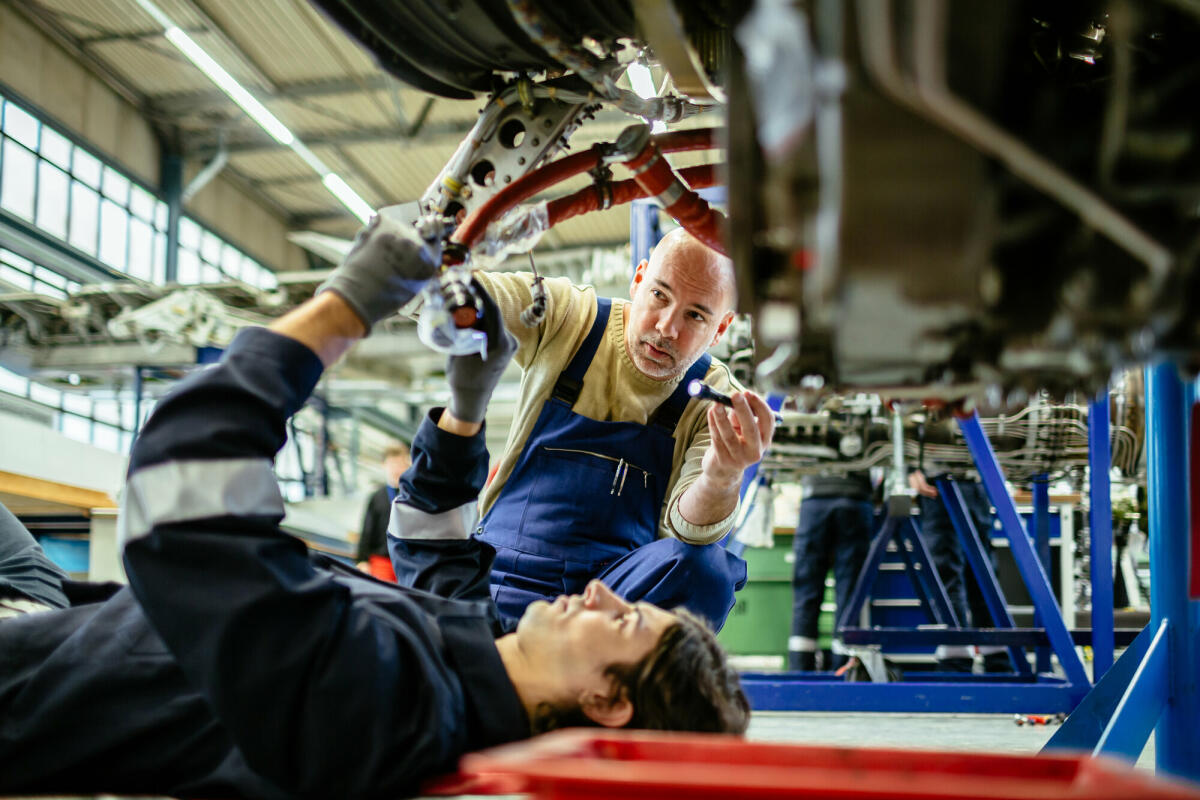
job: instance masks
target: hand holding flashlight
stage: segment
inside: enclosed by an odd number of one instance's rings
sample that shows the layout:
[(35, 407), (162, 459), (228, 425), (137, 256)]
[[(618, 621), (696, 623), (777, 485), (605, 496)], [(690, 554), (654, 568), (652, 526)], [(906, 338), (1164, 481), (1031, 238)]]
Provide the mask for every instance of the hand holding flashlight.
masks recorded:
[[(694, 379), (689, 384), (687, 389), (690, 396), (703, 400), (709, 400), (733, 408), (733, 403), (732, 398), (712, 388), (698, 379)], [(783, 421), (781, 416), (778, 412), (773, 412), (773, 418), (776, 425), (781, 425)]]

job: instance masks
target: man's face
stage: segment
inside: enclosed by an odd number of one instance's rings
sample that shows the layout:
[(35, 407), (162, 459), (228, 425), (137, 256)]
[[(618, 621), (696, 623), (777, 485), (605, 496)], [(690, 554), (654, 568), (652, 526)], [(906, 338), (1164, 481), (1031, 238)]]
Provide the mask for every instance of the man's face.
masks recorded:
[(631, 286), (631, 301), (626, 322), (625, 343), (629, 357), (642, 374), (663, 381), (680, 376), (710, 347), (719, 339), (732, 317), (732, 289), (728, 272), (704, 246), (693, 240), (676, 237), (660, 243), (649, 263), (640, 263)]
[(675, 622), (675, 615), (646, 602), (628, 603), (620, 598), (598, 580), (592, 580), (581, 595), (560, 596), (552, 602), (536, 601), (529, 606), (519, 622), (516, 633), (518, 643), (530, 662), (541, 665), (560, 686), (562, 699), (568, 702), (575, 700), (585, 691), (607, 695), (612, 687), (604, 669), (615, 663), (629, 664), (638, 662), (650, 653), (666, 629)]

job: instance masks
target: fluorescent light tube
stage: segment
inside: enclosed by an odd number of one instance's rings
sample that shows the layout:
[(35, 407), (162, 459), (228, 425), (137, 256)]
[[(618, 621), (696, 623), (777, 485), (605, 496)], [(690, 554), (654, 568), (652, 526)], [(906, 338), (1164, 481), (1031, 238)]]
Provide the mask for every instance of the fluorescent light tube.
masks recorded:
[(374, 212), (373, 208), (360, 196), (336, 173), (329, 173), (323, 176), (322, 181), (326, 188), (348, 209), (365, 224), (369, 221)]

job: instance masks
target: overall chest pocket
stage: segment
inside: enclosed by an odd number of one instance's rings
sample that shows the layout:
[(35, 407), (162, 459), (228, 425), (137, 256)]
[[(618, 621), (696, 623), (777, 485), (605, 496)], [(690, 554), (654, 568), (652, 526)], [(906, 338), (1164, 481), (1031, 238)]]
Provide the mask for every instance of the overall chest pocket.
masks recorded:
[(598, 551), (597, 555), (619, 555), (656, 538), (657, 520), (660, 501), (657, 476), (647, 468), (625, 459), (581, 448), (542, 446), (537, 452), (534, 465), (534, 479), (523, 516), (522, 529), (548, 541), (555, 541), (567, 546), (589, 546)]

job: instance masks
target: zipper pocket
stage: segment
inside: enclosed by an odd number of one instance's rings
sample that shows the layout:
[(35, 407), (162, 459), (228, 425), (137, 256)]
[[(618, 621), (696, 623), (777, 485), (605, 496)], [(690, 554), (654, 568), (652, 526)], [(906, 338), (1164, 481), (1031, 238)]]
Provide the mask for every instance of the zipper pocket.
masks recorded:
[(649, 471), (623, 459), (591, 451), (579, 449), (543, 446), (543, 450), (547, 452), (554, 452), (584, 455), (615, 463), (616, 467), (612, 484), (610, 488), (610, 495), (621, 496), (630, 466), (643, 474), (643, 488), (648, 488)]

